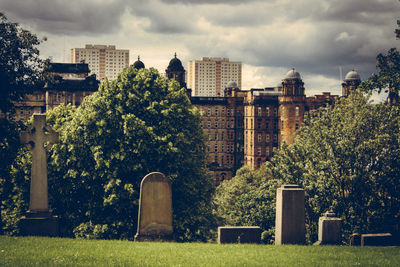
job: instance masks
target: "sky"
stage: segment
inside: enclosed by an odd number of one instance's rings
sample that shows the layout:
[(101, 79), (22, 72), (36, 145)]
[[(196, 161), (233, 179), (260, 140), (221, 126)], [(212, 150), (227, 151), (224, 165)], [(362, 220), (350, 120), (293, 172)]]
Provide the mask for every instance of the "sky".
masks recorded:
[(163, 73), (176, 51), (186, 70), (188, 61), (209, 57), (226, 57), (233, 61), (242, 61), (242, 89), (270, 87), (277, 86), (292, 67), (301, 74), (308, 96), (325, 92), (341, 94), (340, 69), (343, 78), (348, 71), (355, 69), (364, 80), (376, 71), (376, 54), (387, 52), (390, 47), (400, 47), (400, 40), (396, 40), (394, 31), (400, 18), (400, 0), (197, 0), (0, 0), (0, 9), (12, 22), (17, 22), (24, 28), (47, 40), (38, 47), (43, 58), (51, 57), (54, 62), (69, 62), (69, 52), (71, 48), (82, 48), (87, 44), (99, 44), (116, 45), (117, 49), (130, 49), (130, 64), (136, 61), (139, 54), (146, 67), (153, 67)]

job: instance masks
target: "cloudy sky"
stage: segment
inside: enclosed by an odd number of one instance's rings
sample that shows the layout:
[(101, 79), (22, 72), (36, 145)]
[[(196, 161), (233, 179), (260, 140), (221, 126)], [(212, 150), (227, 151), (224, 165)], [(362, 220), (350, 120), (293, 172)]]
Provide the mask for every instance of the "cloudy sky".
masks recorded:
[(117, 48), (130, 50), (130, 60), (132, 64), (139, 54), (146, 67), (154, 67), (163, 73), (175, 51), (187, 70), (187, 61), (206, 57), (227, 57), (232, 61), (241, 61), (243, 65), (243, 89), (272, 86), (281, 81), (287, 71), (293, 67), (301, 73), (306, 89), (306, 95), (312, 95), (327, 91), (336, 94), (340, 94), (340, 66), (344, 75), (353, 68), (359, 72), (363, 80), (375, 71), (375, 58), (378, 53), (385, 52), (392, 47), (400, 48), (400, 40), (395, 39), (394, 31), (400, 18), (400, 0), (201, 0), (0, 0), (0, 10), (11, 20), (19, 23), (25, 28), (48, 40), (39, 47), (43, 57), (51, 57), (58, 62), (69, 62), (69, 52), (71, 48), (84, 47), (85, 44), (115, 44)]

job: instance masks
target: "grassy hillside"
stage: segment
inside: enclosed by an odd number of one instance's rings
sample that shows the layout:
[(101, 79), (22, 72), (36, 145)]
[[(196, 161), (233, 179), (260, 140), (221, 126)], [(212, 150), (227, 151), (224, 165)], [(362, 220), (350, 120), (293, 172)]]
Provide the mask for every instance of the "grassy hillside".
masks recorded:
[(155, 243), (108, 240), (90, 240), (57, 238), (15, 237), (0, 236), (0, 266), (400, 266), (400, 247), (362, 247), (318, 246), (282, 246), (260, 245), (227, 245), (192, 243)]

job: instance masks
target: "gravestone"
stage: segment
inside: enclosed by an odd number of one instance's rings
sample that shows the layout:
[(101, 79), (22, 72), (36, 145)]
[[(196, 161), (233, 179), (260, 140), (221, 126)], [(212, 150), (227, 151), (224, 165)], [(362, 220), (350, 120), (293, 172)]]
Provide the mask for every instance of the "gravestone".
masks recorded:
[(277, 189), (276, 208), (276, 217), (275, 240), (275, 245), (290, 244), (305, 244), (305, 191), (297, 185), (283, 185)]
[(334, 217), (337, 215), (332, 211), (327, 211), (324, 216), (320, 217), (319, 220), (318, 237), (318, 241), (313, 244), (316, 245), (332, 244), (331, 245), (337, 244), (340, 242), (341, 234), (341, 229), (342, 221), (340, 218)]
[(260, 243), (261, 239), (261, 228), (257, 226), (226, 226), (222, 227), (218, 227), (218, 244), (233, 243)]
[[(58, 142), (58, 134), (50, 127), (46, 123), (46, 115), (40, 114), (34, 114), (33, 124), (28, 128), (26, 132), (22, 132), (20, 136), (20, 140), (22, 144), (29, 144), (32, 151), (32, 161), (31, 172), (29, 209), (26, 213), (26, 215), (21, 218), (20, 223), (21, 235), (29, 235), (54, 236), (58, 234), (58, 217), (52, 215), (52, 211), (49, 210), (48, 197), (47, 168), (47, 157), (46, 150), (50, 145)], [(48, 147), (43, 146), (48, 142)]]
[(135, 236), (135, 241), (171, 241), (173, 232), (172, 215), (172, 197), (171, 184), (164, 174), (158, 172), (154, 172), (145, 176), (141, 182), (140, 191), (137, 234)]

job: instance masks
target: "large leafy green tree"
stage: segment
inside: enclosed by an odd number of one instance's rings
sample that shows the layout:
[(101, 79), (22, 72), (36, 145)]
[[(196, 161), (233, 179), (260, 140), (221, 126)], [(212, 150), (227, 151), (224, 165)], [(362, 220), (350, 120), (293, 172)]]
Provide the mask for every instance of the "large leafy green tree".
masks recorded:
[(20, 27), (17, 23), (13, 23), (9, 21), (4, 14), (0, 13), (0, 111), (4, 113), (10, 111), (13, 106), (13, 101), (18, 101), (27, 93), (31, 92), (41, 80), (41, 75), (42, 61), (39, 57), (39, 51), (37, 47), (41, 41), (36, 35)]
[(60, 135), (60, 143), (52, 147), (49, 168), (49, 179), (51, 203), (56, 213), (61, 216), (63, 234), (95, 238), (133, 238), (136, 232), (138, 208), (139, 188), (141, 179), (150, 172), (159, 171), (167, 175), (172, 184), (174, 224), (175, 234), (178, 240), (206, 240), (214, 220), (211, 213), (211, 200), (214, 190), (213, 182), (205, 167), (206, 161), (205, 145), (198, 112), (192, 108), (184, 90), (179, 88), (178, 83), (161, 76), (153, 69), (137, 70), (131, 66), (122, 72), (114, 82), (104, 81), (97, 92), (86, 98), (80, 107), (61, 106), (48, 113), (48, 122)]
[[(332, 209), (343, 219), (343, 230), (345, 241), (352, 232), (368, 233), (386, 231), (393, 232), (398, 225), (400, 214), (400, 107), (381, 104), (370, 104), (367, 97), (363, 96), (360, 92), (356, 92), (346, 99), (342, 99), (333, 107), (321, 109), (312, 114), (310, 119), (306, 120), (292, 146), (283, 146), (258, 172), (262, 174), (264, 178), (250, 179), (250, 186), (245, 183), (241, 186), (245, 192), (254, 185), (252, 189), (257, 192), (246, 192), (251, 200), (242, 201), (243, 197), (238, 199), (238, 203), (230, 206), (229, 201), (218, 201), (228, 210), (224, 213), (223, 207), (219, 208), (223, 215), (231, 220), (246, 222), (253, 221), (267, 230), (274, 226), (274, 214), (269, 213), (263, 220), (259, 220), (258, 216), (266, 207), (275, 205), (275, 191), (280, 184), (287, 183), (298, 184), (305, 189), (306, 197), (306, 214), (307, 236), (310, 243), (317, 239), (317, 229), (318, 218), (326, 211)], [(253, 206), (261, 196), (268, 202), (258, 206)], [(228, 200), (234, 198), (218, 191), (217, 197), (224, 197)], [(254, 213), (248, 214), (246, 210), (251, 207), (256, 209)], [(226, 183), (238, 183), (237, 177)], [(241, 205), (246, 206), (240, 210)], [(251, 177), (250, 173), (245, 175)]]

